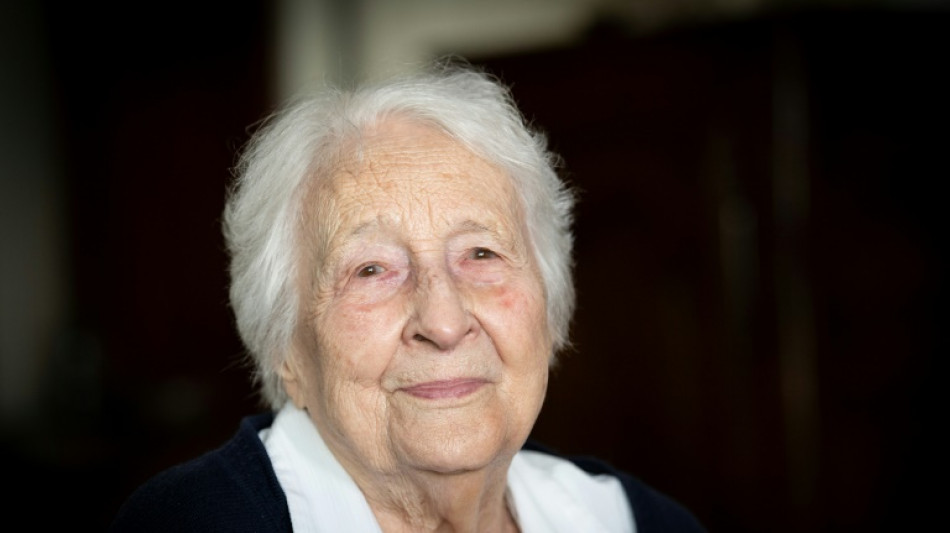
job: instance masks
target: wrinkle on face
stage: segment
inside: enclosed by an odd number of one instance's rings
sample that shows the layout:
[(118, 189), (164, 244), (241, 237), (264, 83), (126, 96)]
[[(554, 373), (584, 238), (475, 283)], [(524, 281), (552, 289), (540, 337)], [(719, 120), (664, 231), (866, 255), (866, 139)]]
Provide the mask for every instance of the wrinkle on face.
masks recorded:
[[(507, 175), (434, 128), (398, 121), (378, 126), (360, 139), (360, 152), (342, 160), (308, 195), (306, 204), (313, 207), (303, 224), (320, 229), (305, 231), (304, 247), (321, 251), (301, 278), (304, 314), (297, 334), (302, 390), (295, 401), (306, 406), (328, 445), (358, 482), (376, 476), (411, 475), (415, 470), (445, 471), (487, 468), (510, 459), (527, 437), (543, 402), (551, 347), (542, 282), (530, 252), (521, 205)], [(489, 383), (467, 401), (440, 404), (424, 401), (403, 391), (419, 383), (474, 375)], [(451, 343), (421, 342), (419, 332), (443, 319), (460, 326), (460, 330), (440, 329)], [(359, 268), (376, 261), (382, 273), (364, 278), (355, 274)], [(483, 248), (495, 254), (479, 260), (471, 252)]]

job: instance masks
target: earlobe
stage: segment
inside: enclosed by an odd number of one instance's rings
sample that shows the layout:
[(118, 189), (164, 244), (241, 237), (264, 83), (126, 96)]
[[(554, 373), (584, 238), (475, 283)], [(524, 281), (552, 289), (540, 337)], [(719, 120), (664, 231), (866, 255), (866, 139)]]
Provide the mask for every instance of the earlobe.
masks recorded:
[(289, 354), (280, 365), (278, 372), (285, 391), (294, 405), (300, 408), (305, 408), (303, 396), (301, 392), (303, 388), (300, 379), (300, 373), (296, 358), (293, 354)]

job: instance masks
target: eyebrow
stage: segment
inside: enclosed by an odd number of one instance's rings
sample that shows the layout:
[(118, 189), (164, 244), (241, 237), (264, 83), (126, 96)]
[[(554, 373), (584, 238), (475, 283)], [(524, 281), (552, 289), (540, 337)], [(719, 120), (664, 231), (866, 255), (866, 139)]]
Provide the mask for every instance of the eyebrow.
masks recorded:
[(491, 226), (487, 226), (469, 219), (464, 221), (456, 228), (452, 231), (451, 236), (457, 236), (471, 234), (486, 234), (491, 238), (499, 245), (505, 248), (513, 251), (521, 248), (521, 236), (516, 233), (512, 233), (511, 228), (503, 224), (499, 224)]
[(498, 234), (498, 231), (475, 221), (469, 219), (464, 221), (452, 232), (453, 234), (485, 232), (493, 234)]
[[(382, 220), (378, 217), (371, 220), (361, 223), (347, 233), (342, 239), (343, 243), (353, 238), (381, 228), (385, 229), (389, 225), (386, 220)], [(496, 229), (470, 219), (466, 219), (450, 232), (452, 235), (483, 232), (498, 235), (501, 233)]]
[(359, 224), (345, 235), (342, 240), (345, 242), (355, 237), (357, 237), (370, 231), (382, 227), (383, 225), (378, 218), (376, 218), (360, 224)]

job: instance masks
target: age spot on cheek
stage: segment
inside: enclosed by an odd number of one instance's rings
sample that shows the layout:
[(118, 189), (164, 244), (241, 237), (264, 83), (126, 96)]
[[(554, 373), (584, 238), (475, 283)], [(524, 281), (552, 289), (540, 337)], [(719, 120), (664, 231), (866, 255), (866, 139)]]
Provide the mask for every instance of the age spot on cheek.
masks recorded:
[(498, 287), (492, 289), (491, 298), (501, 307), (509, 311), (524, 307), (524, 295), (517, 291), (516, 291), (509, 287)]

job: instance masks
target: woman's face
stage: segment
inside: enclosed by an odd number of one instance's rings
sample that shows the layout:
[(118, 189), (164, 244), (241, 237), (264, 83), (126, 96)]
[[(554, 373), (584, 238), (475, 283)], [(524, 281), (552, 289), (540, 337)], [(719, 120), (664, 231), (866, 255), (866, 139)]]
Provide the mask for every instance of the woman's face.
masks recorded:
[(295, 338), (295, 351), (283, 373), (289, 394), (298, 406), (305, 407), (332, 451), (351, 474), (391, 473), (410, 469), (446, 473), (476, 470), (495, 464), (506, 464), (527, 438), (543, 403), (552, 348), (547, 326), (543, 286), (526, 239), (525, 225), (519, 202), (506, 175), (436, 129), (402, 120), (389, 120), (362, 138), (359, 153), (353, 153), (307, 198), (309, 209), (318, 213), (304, 242), (319, 258), (307, 263), (301, 281), (304, 313)]

